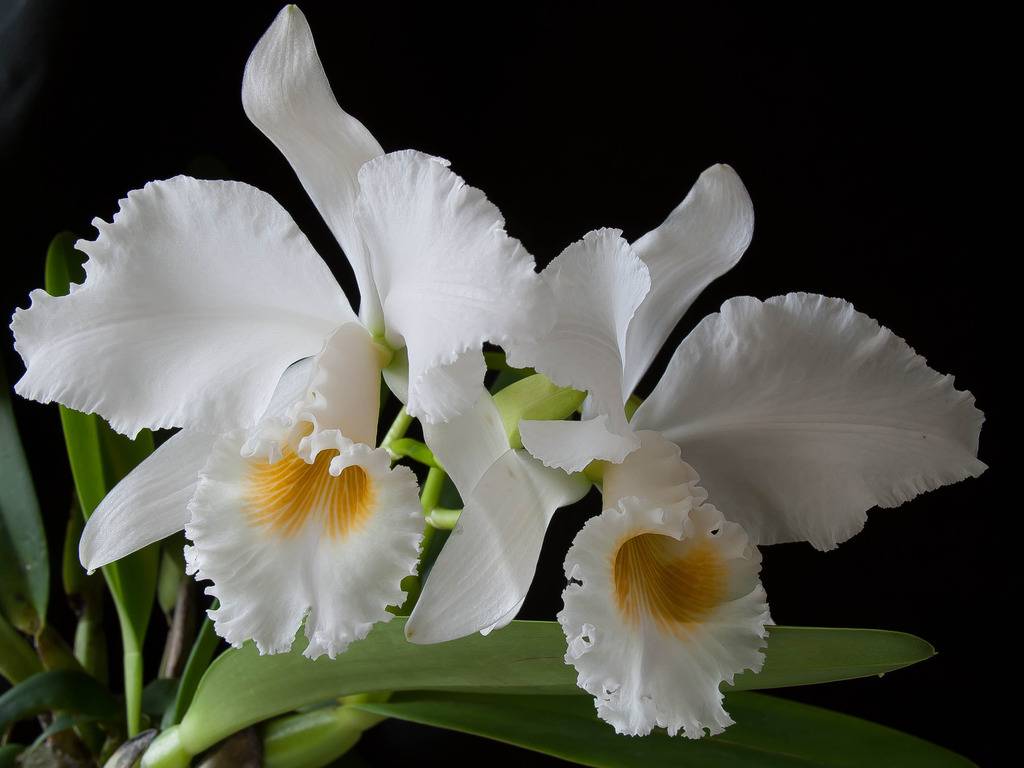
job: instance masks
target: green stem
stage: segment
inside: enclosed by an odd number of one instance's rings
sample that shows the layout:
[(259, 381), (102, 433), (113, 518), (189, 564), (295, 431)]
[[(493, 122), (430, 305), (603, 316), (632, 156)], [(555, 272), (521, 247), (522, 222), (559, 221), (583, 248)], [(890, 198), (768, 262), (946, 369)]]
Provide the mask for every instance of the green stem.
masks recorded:
[(405, 602), (395, 613), (400, 616), (409, 616), (422, 590), (422, 580), (423, 560), (429, 549), (431, 541), (437, 529), (429, 521), (430, 515), (437, 507), (447, 475), (443, 469), (431, 468), (422, 486), (420, 498), (422, 508), (426, 522), (424, 528), (417, 574), (409, 576), (402, 580), (402, 588), (407, 592), (407, 598)]
[[(221, 640), (216, 634), (213, 620), (207, 616), (203, 623), (195, 640), (182, 673), (174, 704), (165, 717), (163, 727), (179, 724), (188, 710), (202, 676), (210, 664)], [(210, 609), (215, 610), (220, 604), (215, 600)]]
[(425, 443), (411, 438), (403, 437), (392, 441), (388, 446), (387, 449), (393, 461), (403, 458), (409, 458), (425, 466), (432, 468), (444, 469)]
[(124, 648), (124, 691), (126, 706), (126, 712), (127, 730), (129, 738), (137, 736), (141, 730), (141, 705), (143, 685), (143, 655), (132, 632), (122, 633)]
[(408, 414), (404, 406), (398, 411), (398, 413), (381, 442), (380, 446), (388, 451), (393, 442), (404, 437), (414, 418)]
[(439, 507), (435, 507), (432, 511), (427, 514), (427, 521), (432, 528), (443, 530), (453, 530), (463, 510), (460, 509), (448, 509)]

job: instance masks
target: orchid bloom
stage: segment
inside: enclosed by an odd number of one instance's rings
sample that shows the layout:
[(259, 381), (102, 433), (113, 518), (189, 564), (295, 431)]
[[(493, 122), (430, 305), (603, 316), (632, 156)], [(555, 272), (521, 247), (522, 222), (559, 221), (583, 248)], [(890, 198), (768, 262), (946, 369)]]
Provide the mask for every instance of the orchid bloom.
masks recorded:
[[(658, 725), (694, 738), (730, 724), (718, 687), (743, 669), (760, 670), (768, 611), (759, 577), (758, 545), (804, 540), (830, 550), (860, 531), (872, 506), (894, 507), (927, 490), (981, 474), (986, 466), (975, 458), (982, 418), (970, 394), (955, 389), (951, 377), (937, 374), (901, 339), (842, 300), (796, 293), (761, 301), (746, 296), (728, 301), (683, 339), (656, 388), (630, 419), (624, 415), (630, 394), (680, 318), (703, 288), (738, 262), (752, 237), (753, 211), (747, 191), (730, 167), (709, 168), (663, 224), (631, 245), (615, 229), (591, 232), (551, 262), (541, 275), (554, 294), (559, 315), (549, 333), (508, 347), (510, 363), (533, 366), (555, 383), (589, 393), (580, 421), (523, 421), (518, 425), (525, 449), (548, 467), (577, 473), (596, 459), (603, 472), (603, 512), (581, 530), (567, 556), (564, 610), (558, 615), (568, 640), (567, 662), (577, 667), (580, 685), (595, 696), (599, 714), (622, 733), (645, 734)], [(493, 470), (482, 470), (452, 538), (431, 573), (409, 625), (424, 642), (484, 628), (493, 615), (518, 608), (527, 594), (551, 505), (507, 502), (484, 483)]]
[(304, 616), (308, 656), (339, 653), (402, 602), (401, 578), (415, 570), (423, 524), (413, 472), (392, 464), (376, 441), (381, 370), (392, 364), (408, 376), (408, 412), (428, 422), (449, 420), (474, 404), (483, 389), (483, 341), (506, 343), (542, 330), (554, 320), (531, 257), (506, 232), (498, 209), (447, 169), (447, 162), (411, 150), (387, 154), (362, 124), (337, 106), (302, 12), (293, 6), (283, 9), (253, 51), (245, 70), (242, 98), (247, 116), (281, 149), (342, 247), (355, 273), (362, 299), (356, 316), (332, 274), (284, 209), (267, 194), (245, 184), (178, 177), (131, 191), (110, 223), (96, 219), (97, 239), (77, 244), (88, 256), (86, 281), (62, 298), (34, 290), (28, 310), (17, 310), (11, 325), (27, 370), (15, 389), (24, 397), (100, 414), (129, 437), (143, 428), (182, 428), (115, 488), (88, 521), (79, 549), (83, 565), (92, 570), (184, 528), (191, 543), (185, 553), (189, 572), (210, 581), (221, 606), (212, 613), (218, 633), (235, 645), (252, 638), (263, 653), (287, 650)]

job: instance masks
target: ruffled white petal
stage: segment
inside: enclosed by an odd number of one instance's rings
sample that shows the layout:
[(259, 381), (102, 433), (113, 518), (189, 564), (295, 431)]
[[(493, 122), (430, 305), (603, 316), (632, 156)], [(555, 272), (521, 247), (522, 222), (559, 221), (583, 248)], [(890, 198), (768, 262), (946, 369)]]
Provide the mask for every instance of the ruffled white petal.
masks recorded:
[(678, 348), (662, 380), (633, 419), (640, 428), (659, 430), (682, 448), (684, 457), (697, 468), (710, 495), (761, 544), (805, 540), (822, 549), (832, 548), (861, 530), (871, 506), (894, 507), (924, 491), (980, 474), (986, 466), (975, 458), (983, 416), (970, 393), (955, 390), (952, 377), (938, 374), (901, 339), (842, 300), (807, 294), (790, 294), (763, 302), (747, 297), (729, 300), (719, 313), (705, 318)]
[(90, 572), (183, 529), (188, 519), (187, 505), (195, 490), (199, 472), (206, 463), (217, 435), (183, 430), (172, 436), (116, 485), (97, 507), (86, 523), (79, 544), (79, 554), (82, 564)]
[(589, 488), (589, 482), (580, 477), (545, 468), (523, 451), (508, 451), (487, 471), (472, 492), (464, 496), (464, 509), (453, 532), (431, 570), (422, 593), (406, 625), (406, 637), (413, 643), (436, 643), (503, 626), (512, 618), (524, 599), (531, 584), (547, 526), (556, 509), (581, 499)]
[(381, 352), (361, 324), (353, 322), (341, 326), (328, 340), (323, 349), (313, 362), (313, 375), (299, 411), (298, 418), (313, 424), (314, 431), (337, 429), (351, 441), (372, 446), (376, 444), (380, 390)]
[(243, 106), (248, 117), (283, 153), (345, 252), (355, 272), (361, 296), (360, 314), (371, 327), (380, 322), (379, 308), (362, 242), (354, 221), (358, 169), (366, 161), (383, 153), (383, 149), (362, 123), (339, 108), (321, 64), (307, 20), (294, 4), (282, 9), (251, 54), (245, 69), (242, 93)]
[(622, 734), (646, 735), (656, 726), (694, 738), (719, 733), (733, 721), (723, 708), (720, 686), (745, 669), (757, 671), (762, 667), (765, 626), (770, 620), (765, 593), (759, 581), (760, 555), (739, 526), (725, 521), (715, 508), (694, 498), (662, 508), (631, 496), (586, 523), (567, 554), (565, 569), (570, 582), (563, 594), (564, 606), (558, 617), (567, 638), (566, 662), (577, 668), (579, 686), (594, 695), (598, 715)]
[(184, 427), (213, 433), (251, 425), (265, 409), (283, 371), (296, 360), (317, 353), (332, 330), (355, 316), (330, 272), (285, 211), (268, 195), (245, 184), (178, 177), (131, 192), (110, 224), (97, 219), (98, 239), (76, 245), (89, 255), (85, 282), (65, 297), (52, 297), (40, 290), (32, 291), (30, 309), (16, 311), (11, 327), (27, 370), (15, 388), (20, 395), (42, 402), (57, 401), (79, 411), (100, 413), (117, 431), (133, 436), (142, 428)]
[(679, 447), (655, 431), (638, 431), (637, 436), (642, 446), (619, 464), (609, 464), (604, 467), (602, 486), (603, 504), (605, 508), (617, 507), (620, 501), (630, 497), (644, 498), (651, 506), (666, 507), (689, 501), (698, 504), (707, 499), (707, 492), (698, 484), (700, 479), (692, 467), (681, 459)]
[(533, 260), (517, 241), (506, 234), (499, 210), (479, 191), (448, 170), (447, 162), (411, 150), (384, 155), (369, 162), (359, 171), (358, 222), (372, 260), (373, 275), (383, 307), (388, 341), (395, 347), (407, 346), (409, 371), (408, 412), (427, 421), (445, 421), (474, 405), (480, 393), (484, 366), (480, 349), (484, 341), (502, 343), (544, 332), (554, 319), (550, 299), (534, 268)]
[(685, 199), (658, 228), (648, 233), (633, 244), (633, 249), (645, 262), (650, 272), (651, 289), (630, 326), (627, 340), (625, 389), (627, 393), (633, 390), (682, 316), (705, 287), (736, 264), (750, 243), (754, 222), (753, 207), (747, 191), (735, 171), (727, 165), (716, 165), (704, 171)]
[(287, 651), (304, 616), (308, 656), (335, 655), (366, 635), (374, 623), (392, 618), (386, 607), (403, 603), (402, 579), (415, 571), (423, 525), (415, 478), (407, 467), (391, 467), (386, 452), (351, 442), (332, 429), (306, 437), (296, 454), (286, 454), (279, 463), (270, 466), (261, 456), (248, 459), (240, 457), (241, 435), (227, 436), (218, 442), (202, 474), (190, 511), (186, 534), (193, 544), (185, 549), (188, 572), (214, 583), (206, 591), (220, 599), (220, 609), (211, 612), (218, 633), (234, 646), (252, 638), (262, 654)]
[(638, 445), (625, 419), (624, 406), (630, 392), (624, 388), (623, 371), (628, 326), (652, 285), (645, 265), (630, 249), (619, 230), (605, 229), (589, 232), (583, 239), (569, 246), (545, 268), (541, 276), (553, 295), (558, 317), (549, 333), (512, 344), (507, 350), (510, 363), (519, 367), (534, 367), (558, 385), (589, 392), (587, 425), (580, 427), (529, 426), (520, 429), (527, 449), (547, 466), (559, 467), (571, 472), (582, 470), (592, 459), (619, 461)]
[(460, 494), (468, 498), (485, 473), (510, 447), (502, 419), (489, 393), (483, 393), (472, 408), (449, 421), (434, 424), (424, 423), (423, 430), (426, 443), (452, 480)]
[(630, 430), (625, 430), (625, 435), (616, 434), (608, 425), (609, 419), (606, 414), (578, 421), (524, 420), (519, 423), (520, 434), (524, 447), (546, 466), (563, 469), (568, 472), (580, 472), (596, 459), (617, 463), (626, 458), (640, 444)]

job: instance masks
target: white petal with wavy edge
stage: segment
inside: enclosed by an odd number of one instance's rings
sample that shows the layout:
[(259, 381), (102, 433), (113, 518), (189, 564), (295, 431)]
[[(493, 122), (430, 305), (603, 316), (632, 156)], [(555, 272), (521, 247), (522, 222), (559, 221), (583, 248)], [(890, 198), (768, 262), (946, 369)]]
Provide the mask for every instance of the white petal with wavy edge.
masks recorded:
[(517, 367), (533, 367), (560, 386), (589, 392), (586, 424), (557, 426), (525, 421), (519, 428), (526, 448), (546, 465), (573, 472), (582, 470), (592, 459), (620, 461), (639, 445), (627, 424), (623, 409), (630, 392), (624, 388), (623, 371), (628, 326), (651, 286), (647, 267), (630, 249), (619, 230), (605, 229), (588, 232), (583, 239), (569, 246), (547, 266), (540, 275), (553, 294), (558, 315), (549, 333), (516, 343), (508, 347), (508, 362)]
[(707, 493), (699, 484), (700, 478), (691, 466), (682, 460), (679, 447), (655, 431), (637, 431), (637, 436), (642, 446), (619, 464), (606, 464), (603, 469), (602, 491), (604, 508), (616, 507), (620, 501), (629, 497), (644, 498), (648, 503), (661, 507), (674, 505), (689, 500), (699, 504), (707, 499)]
[(214, 433), (252, 425), (265, 409), (284, 370), (297, 360), (317, 353), (334, 328), (356, 318), (329, 270), (288, 215), (270, 196), (246, 184), (175, 177), (129, 193), (111, 223), (95, 220), (99, 235), (95, 241), (76, 244), (88, 257), (85, 282), (63, 298), (33, 290), (30, 309), (16, 311), (11, 326), (27, 371), (15, 388), (20, 395), (42, 402), (57, 401), (78, 411), (99, 413), (118, 431), (133, 437), (142, 428), (184, 427)]
[(395, 347), (407, 346), (409, 367), (408, 412), (430, 422), (445, 421), (472, 407), (481, 392), (484, 369), (481, 347), (484, 341), (506, 344), (509, 340), (529, 337), (547, 330), (554, 318), (549, 294), (534, 271), (534, 261), (518, 242), (506, 234), (500, 212), (479, 190), (469, 186), (447, 168), (447, 161), (409, 150), (373, 159), (359, 171), (360, 190), (357, 218), (371, 257), (373, 274), (384, 311), (388, 342)]
[(760, 544), (806, 540), (821, 549), (830, 549), (862, 529), (868, 508), (897, 506), (920, 493), (982, 473), (986, 466), (975, 458), (983, 416), (970, 393), (955, 390), (952, 377), (938, 374), (900, 338), (842, 300), (807, 294), (790, 294), (763, 302), (749, 297), (731, 299), (718, 314), (707, 316), (680, 345), (661, 381), (633, 418), (637, 427), (658, 430), (681, 447), (684, 457), (696, 468), (712, 497)]
[(313, 374), (296, 418), (311, 423), (315, 432), (327, 429), (337, 429), (351, 441), (372, 446), (376, 443), (381, 377), (382, 354), (362, 324), (353, 322), (341, 326), (328, 340), (313, 364)]
[(426, 423), (422, 425), (426, 443), (448, 473), (460, 494), (468, 498), (486, 472), (510, 447), (501, 417), (490, 394), (485, 392), (469, 410), (449, 421), (435, 424)]
[(79, 544), (79, 557), (84, 567), (90, 572), (183, 529), (188, 519), (187, 505), (195, 490), (199, 472), (206, 463), (217, 435), (183, 430), (172, 436), (115, 486), (97, 507), (86, 523)]
[(546, 468), (523, 451), (510, 450), (489, 468), (471, 494), (464, 498), (464, 509), (455, 528), (435, 563), (405, 629), (407, 639), (415, 643), (436, 643), (505, 625), (523, 601), (532, 582), (546, 529), (555, 510), (583, 498), (590, 486), (589, 480)]
[(723, 707), (720, 685), (744, 670), (760, 671), (769, 616), (765, 593), (759, 581), (760, 556), (739, 525), (725, 521), (717, 509), (694, 498), (663, 508), (631, 496), (586, 522), (566, 556), (565, 571), (570, 582), (563, 594), (564, 608), (557, 616), (567, 638), (566, 662), (577, 668), (579, 686), (595, 696), (596, 712), (621, 734), (646, 735), (656, 726), (694, 738), (720, 733), (733, 722)]
[(650, 269), (651, 289), (630, 326), (626, 344), (625, 391), (631, 393), (684, 313), (707, 285), (731, 269), (739, 260), (751, 241), (754, 221), (753, 206), (744, 185), (731, 167), (719, 164), (705, 170), (683, 201), (659, 227), (640, 238), (631, 246)]
[(252, 638), (262, 654), (287, 651), (304, 616), (308, 646), (304, 653), (311, 658), (342, 653), (351, 642), (365, 637), (374, 623), (392, 619), (386, 607), (403, 603), (402, 578), (415, 572), (423, 526), (415, 476), (407, 467), (391, 468), (385, 451), (350, 442), (334, 429), (312, 434), (286, 451), (280, 461), (271, 464), (261, 457), (244, 458), (240, 455), (241, 435), (227, 436), (218, 442), (201, 476), (185, 531), (192, 544), (186, 548), (187, 572), (214, 582), (206, 591), (220, 599), (220, 608), (211, 612), (217, 633), (235, 646)]
[(367, 256), (354, 220), (358, 170), (366, 161), (383, 153), (383, 149), (362, 123), (341, 109), (334, 96), (318, 55), (309, 25), (302, 11), (292, 4), (281, 10), (252, 52), (245, 68), (242, 92), (243, 106), (248, 117), (277, 147), (285, 156), (346, 254), (355, 273), (361, 296), (360, 314), (370, 327), (380, 324), (380, 309), (366, 260)]
[[(188, 520), (188, 504), (194, 493), (200, 471), (206, 463), (218, 435), (182, 430), (170, 438), (119, 482), (100, 503), (86, 522), (79, 545), (80, 561), (90, 572), (183, 529)], [(312, 370), (312, 359), (308, 358), (289, 367), (280, 380), (262, 420), (278, 418), (306, 391)]]

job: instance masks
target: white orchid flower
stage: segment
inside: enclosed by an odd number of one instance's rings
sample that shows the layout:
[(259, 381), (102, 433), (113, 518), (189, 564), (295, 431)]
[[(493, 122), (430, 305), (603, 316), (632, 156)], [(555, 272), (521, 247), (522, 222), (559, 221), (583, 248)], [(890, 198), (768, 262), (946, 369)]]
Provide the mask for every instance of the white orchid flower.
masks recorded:
[(181, 529), (187, 531), (189, 570), (210, 581), (221, 606), (213, 613), (218, 633), (234, 644), (253, 638), (263, 653), (286, 650), (305, 615), (309, 656), (337, 653), (389, 615), (384, 608), (401, 602), (400, 579), (415, 568), (423, 522), (412, 472), (396, 467), (376, 444), (381, 369), (394, 357), (409, 374), (408, 411), (428, 422), (449, 419), (473, 405), (483, 388), (483, 341), (508, 342), (554, 320), (531, 258), (505, 231), (499, 211), (436, 158), (410, 151), (385, 154), (368, 130), (335, 102), (303, 14), (292, 5), (282, 11), (256, 47), (246, 66), (242, 96), (246, 114), (284, 153), (341, 245), (356, 274), (362, 301), (357, 317), (330, 271), (286, 212), (270, 196), (246, 184), (176, 177), (130, 193), (111, 223), (96, 220), (98, 239), (77, 245), (89, 256), (86, 281), (64, 298), (33, 291), (29, 310), (17, 310), (11, 325), (27, 370), (15, 389), (25, 397), (102, 415), (117, 430), (133, 437), (142, 428), (182, 428), (109, 494), (87, 523), (79, 554), (92, 570)]
[[(589, 393), (582, 421), (524, 421), (518, 424), (525, 448), (548, 466), (575, 472), (602, 458), (604, 511), (580, 532), (566, 560), (565, 608), (559, 615), (581, 686), (596, 696), (599, 713), (623, 733), (644, 734), (657, 725), (695, 737), (729, 724), (718, 685), (744, 669), (759, 670), (767, 614), (756, 545), (805, 540), (822, 550), (834, 547), (862, 529), (871, 506), (895, 507), (919, 493), (984, 472), (976, 456), (982, 417), (969, 393), (955, 390), (951, 377), (935, 373), (904, 341), (842, 300), (796, 293), (762, 302), (748, 297), (732, 299), (682, 341), (658, 385), (628, 422), (623, 414), (628, 397), (677, 322), (705, 285), (734, 266), (752, 239), (753, 208), (738, 175), (724, 165), (703, 173), (689, 195), (661, 226), (630, 245), (614, 230), (593, 231), (556, 258), (541, 274), (555, 295), (559, 316), (549, 333), (509, 348), (510, 362), (533, 366), (554, 381)], [(518, 518), (495, 521), (503, 500), (487, 496), (481, 483), (459, 521), (458, 551), (501, 552), (500, 567), (474, 572), (483, 563), (440, 555), (413, 615), (428, 636), (444, 636), (446, 625), (473, 632), (472, 618), (522, 605), (551, 512), (539, 504), (503, 509)], [(704, 502), (708, 493), (730, 522)], [(535, 531), (524, 548), (519, 530)], [(444, 600), (445, 594), (459, 594), (457, 607)]]

